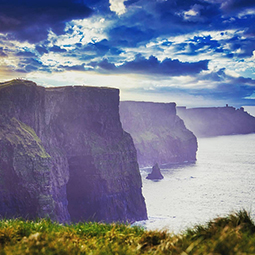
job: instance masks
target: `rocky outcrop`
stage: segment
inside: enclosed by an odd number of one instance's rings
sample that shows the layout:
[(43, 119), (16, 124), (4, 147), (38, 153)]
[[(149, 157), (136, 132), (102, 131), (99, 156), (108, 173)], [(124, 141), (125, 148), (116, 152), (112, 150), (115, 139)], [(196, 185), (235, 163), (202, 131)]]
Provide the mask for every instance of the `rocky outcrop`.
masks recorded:
[(157, 163), (153, 166), (152, 171), (149, 175), (148, 173), (148, 177), (147, 175), (146, 179), (155, 180), (159, 180), (164, 178), (162, 174), (161, 173), (160, 169)]
[(237, 109), (233, 107), (226, 105), (226, 107), (217, 107), (199, 108), (195, 108), (177, 107), (177, 114), (184, 120), (185, 124), (196, 136), (201, 137), (208, 137), (225, 135), (242, 134), (255, 133), (255, 118), (246, 112), (245, 112), (243, 108)]
[(120, 122), (118, 109), (119, 101), (119, 91), (116, 89), (79, 86), (71, 86), (45, 89), (29, 81), (16, 80), (0, 84), (0, 114), (1, 118), (0, 135), (0, 174), (6, 182), (0, 181), (0, 214), (6, 216), (20, 216), (32, 218), (38, 216), (48, 216), (61, 222), (88, 220), (111, 222), (116, 221), (133, 221), (147, 218), (145, 203), (141, 191), (142, 184), (136, 157), (136, 151), (131, 136), (123, 130)]
[(141, 167), (148, 166), (153, 166), (157, 161), (160, 165), (170, 163), (179, 163), (187, 161), (191, 162), (196, 160), (197, 142), (196, 138), (193, 133), (186, 128), (183, 122), (176, 114), (176, 103), (160, 103), (142, 102), (126, 101), (120, 103), (120, 111), (121, 121), (124, 129), (132, 135), (137, 151), (138, 161)]

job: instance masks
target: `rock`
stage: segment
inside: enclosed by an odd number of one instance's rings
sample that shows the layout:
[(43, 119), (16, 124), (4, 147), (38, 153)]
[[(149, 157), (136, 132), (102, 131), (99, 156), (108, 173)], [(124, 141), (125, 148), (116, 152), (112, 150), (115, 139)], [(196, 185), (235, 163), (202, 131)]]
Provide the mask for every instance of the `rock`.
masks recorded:
[(60, 222), (88, 220), (109, 222), (116, 221), (134, 221), (148, 218), (145, 203), (141, 190), (142, 184), (137, 161), (136, 151), (131, 136), (122, 129), (119, 117), (119, 93), (117, 89), (80, 86), (72, 86), (52, 88), (43, 88), (30, 81), (15, 80), (0, 84), (0, 115), (2, 119), (0, 133), (0, 175), (10, 180), (6, 183), (0, 182), (0, 206), (0, 214), (7, 217), (18, 216), (33, 218), (47, 215)]
[(14, 118), (10, 119), (0, 116), (0, 215), (4, 217), (13, 217), (20, 216), (27, 217), (28, 215), (32, 218), (41, 217), (50, 217), (55, 221), (57, 217), (54, 206), (54, 201), (51, 192), (51, 182), (50, 178), (51, 166), (50, 157), (43, 147), (41, 141), (32, 129), (23, 123)]
[(161, 173), (160, 169), (157, 163), (153, 166), (152, 171), (149, 175), (148, 173), (148, 177), (147, 175), (146, 179), (156, 180), (154, 179), (162, 179), (164, 178), (162, 174)]
[(226, 107), (191, 108), (181, 107), (177, 107), (177, 114), (184, 120), (185, 124), (196, 136), (201, 137), (209, 137), (225, 135), (242, 134), (247, 134), (255, 132), (255, 118), (246, 112), (245, 112), (243, 108), (237, 109), (233, 107), (226, 105)]
[(120, 114), (121, 120), (124, 130), (130, 133), (134, 141), (135, 146), (137, 150), (138, 162), (141, 167), (152, 166), (156, 161), (160, 164), (174, 163), (193, 162), (196, 160), (197, 140), (194, 134), (185, 127), (184, 123), (176, 114), (176, 103), (160, 103), (142, 102), (126, 101), (120, 103)]

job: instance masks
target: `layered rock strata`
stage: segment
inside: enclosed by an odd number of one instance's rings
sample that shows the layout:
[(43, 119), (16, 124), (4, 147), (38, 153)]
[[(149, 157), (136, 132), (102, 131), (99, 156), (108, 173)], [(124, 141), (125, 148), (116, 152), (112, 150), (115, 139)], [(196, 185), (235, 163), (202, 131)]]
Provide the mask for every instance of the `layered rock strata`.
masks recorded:
[(193, 133), (186, 128), (183, 122), (176, 114), (176, 103), (161, 103), (143, 102), (125, 101), (120, 103), (120, 111), (121, 121), (124, 129), (132, 135), (137, 151), (138, 161), (141, 167), (152, 166), (158, 163), (159, 165), (171, 163), (181, 163), (186, 161), (191, 162), (196, 161), (197, 140)]
[(77, 86), (72, 86), (53, 88), (43, 88), (30, 81), (16, 80), (0, 84), (0, 114), (1, 118), (0, 135), (0, 173), (1, 177), (0, 186), (0, 216), (21, 216), (31, 218), (49, 216), (53, 219), (62, 222), (86, 220), (90, 220), (110, 222), (115, 221), (132, 221), (146, 219), (147, 215), (144, 199), (141, 192), (142, 183), (137, 162), (136, 151), (131, 136), (122, 129), (119, 117), (119, 93), (118, 89)]

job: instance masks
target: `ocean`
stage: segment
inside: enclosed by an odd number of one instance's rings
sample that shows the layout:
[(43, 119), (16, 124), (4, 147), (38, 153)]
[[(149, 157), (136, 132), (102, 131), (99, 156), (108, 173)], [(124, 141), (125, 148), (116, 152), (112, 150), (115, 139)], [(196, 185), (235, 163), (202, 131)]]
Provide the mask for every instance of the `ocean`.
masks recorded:
[(219, 216), (225, 216), (230, 213), (244, 209), (251, 213), (251, 215), (255, 220), (255, 134), (250, 134), (246, 135), (238, 135), (224, 136), (209, 138), (198, 138), (198, 146), (197, 159), (196, 163), (190, 164), (172, 165), (160, 170), (165, 178), (159, 181), (146, 180), (146, 176), (151, 172), (151, 168), (146, 168), (140, 169), (143, 183), (143, 193), (146, 202), (149, 220), (136, 223), (148, 229), (166, 229), (171, 232), (178, 233), (197, 224), (203, 224), (212, 219)]

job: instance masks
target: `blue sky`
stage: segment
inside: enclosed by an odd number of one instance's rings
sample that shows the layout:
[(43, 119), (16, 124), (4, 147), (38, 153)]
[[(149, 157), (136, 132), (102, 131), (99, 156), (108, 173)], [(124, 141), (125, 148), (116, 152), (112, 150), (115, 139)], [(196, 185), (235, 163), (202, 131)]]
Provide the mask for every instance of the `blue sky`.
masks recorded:
[(221, 106), (227, 103), (237, 107), (244, 105), (255, 105), (255, 0), (202, 0), (198, 1), (190, 0), (183, 1), (177, 0), (39, 0), (0, 0), (0, 81), (4, 81), (14, 78), (23, 78), (35, 81), (40, 85), (48, 86), (71, 85), (109, 86), (119, 88), (122, 100), (136, 100), (166, 102), (175, 102), (179, 105), (196, 106)]

